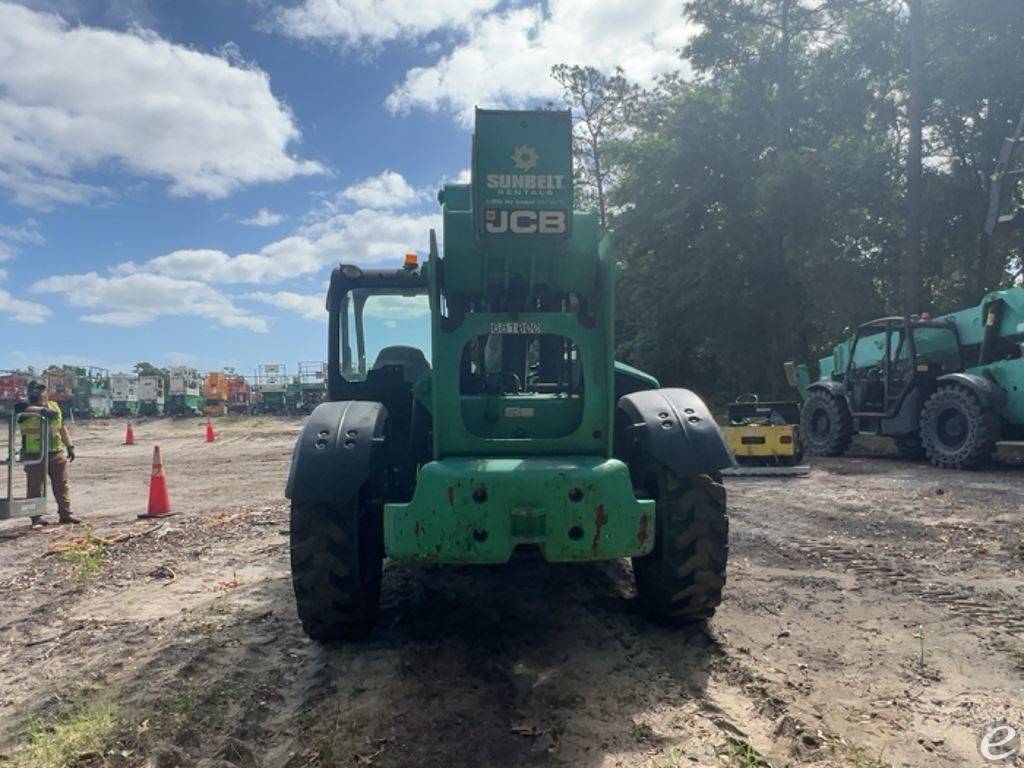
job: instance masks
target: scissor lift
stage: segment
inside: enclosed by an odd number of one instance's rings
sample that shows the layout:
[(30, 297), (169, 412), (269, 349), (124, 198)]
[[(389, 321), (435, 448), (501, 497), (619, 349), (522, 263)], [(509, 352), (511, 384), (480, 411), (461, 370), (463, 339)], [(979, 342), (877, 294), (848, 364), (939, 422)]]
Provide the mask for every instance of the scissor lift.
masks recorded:
[[(39, 458), (26, 460), (16, 449), (16, 427), (19, 420), (30, 414), (18, 414), (5, 410), (0, 410), (0, 422), (7, 424), (6, 456), (3, 465), (6, 470), (5, 484), (6, 488), (6, 496), (0, 499), (0, 520), (41, 516), (47, 512), (48, 465), (50, 429), (46, 428), (41, 429), (42, 450)], [(30, 466), (42, 463), (44, 470), (42, 496), (37, 498), (15, 498), (14, 481), (16, 466)]]

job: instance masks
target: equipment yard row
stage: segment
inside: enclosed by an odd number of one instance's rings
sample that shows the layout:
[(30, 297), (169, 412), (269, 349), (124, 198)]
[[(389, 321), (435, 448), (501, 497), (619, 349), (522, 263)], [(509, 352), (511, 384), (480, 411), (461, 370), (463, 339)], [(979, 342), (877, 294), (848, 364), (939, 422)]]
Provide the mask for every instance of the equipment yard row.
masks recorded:
[(12, 407), (25, 399), (30, 381), (44, 383), (51, 397), (71, 419), (149, 416), (183, 416), (194, 415), (223, 416), (229, 413), (264, 414), (294, 414), (309, 413), (325, 399), (327, 386), (326, 364), (321, 362), (299, 362), (296, 373), (290, 375), (285, 364), (259, 364), (253, 376), (245, 376), (230, 368), (203, 374), (189, 366), (177, 366), (148, 373), (110, 373), (107, 369), (95, 367), (53, 366), (41, 372), (0, 370), (0, 409)]

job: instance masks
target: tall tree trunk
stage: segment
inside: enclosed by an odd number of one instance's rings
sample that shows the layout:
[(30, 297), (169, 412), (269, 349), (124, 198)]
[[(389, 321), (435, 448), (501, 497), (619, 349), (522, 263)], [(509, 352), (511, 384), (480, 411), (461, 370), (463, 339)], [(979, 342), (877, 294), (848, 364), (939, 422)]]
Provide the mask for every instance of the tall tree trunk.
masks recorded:
[[(785, 212), (785, 202), (781, 200), (775, 202), (779, 209), (770, 215), (773, 221), (771, 235), (766, 234), (766, 251), (768, 266), (763, 282), (768, 314), (764, 319), (768, 343), (763, 345), (763, 365), (770, 370), (779, 368), (771, 362), (785, 359), (795, 319), (792, 313), (783, 309), (789, 305), (791, 282), (787, 261), (789, 219)], [(792, 139), (796, 120), (794, 103), (796, 74), (793, 70), (792, 57), (793, 36), (792, 13), (796, 0), (782, 0), (779, 10), (779, 39), (775, 59), (775, 82), (776, 88), (774, 109), (775, 133), (775, 148), (774, 159), (780, 176), (788, 177), (792, 169), (793, 151)], [(778, 386), (781, 375), (775, 370), (776, 375), (771, 377), (773, 389)]]
[(593, 169), (596, 189), (598, 208), (599, 226), (603, 229), (607, 226), (606, 217), (606, 206), (601, 161), (601, 154), (602, 148), (599, 143), (598, 139), (595, 135), (592, 142), (593, 152)]
[(794, 77), (790, 60), (792, 43), (791, 16), (794, 0), (783, 0), (780, 12), (779, 28), (780, 32), (779, 49), (776, 56), (776, 84), (775, 121), (776, 139), (779, 150), (788, 150), (791, 146), (791, 133), (794, 121), (793, 107)]
[(903, 308), (905, 313), (912, 314), (921, 311), (922, 275), (921, 267), (922, 235), (922, 134), (925, 42), (921, 0), (906, 0), (909, 13), (908, 29), (910, 46), (909, 94), (908, 109), (909, 137), (907, 167), (907, 215), (904, 254), (903, 293)]

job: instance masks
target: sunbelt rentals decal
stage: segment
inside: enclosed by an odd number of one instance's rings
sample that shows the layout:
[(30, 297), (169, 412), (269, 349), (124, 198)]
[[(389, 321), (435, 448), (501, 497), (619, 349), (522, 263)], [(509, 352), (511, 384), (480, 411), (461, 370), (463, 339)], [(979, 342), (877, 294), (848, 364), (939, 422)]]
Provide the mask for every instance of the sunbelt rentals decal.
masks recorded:
[[(485, 202), (484, 221), (485, 232), (489, 234), (538, 235), (562, 235), (567, 232), (568, 212), (563, 208), (543, 208), (545, 198), (559, 198), (567, 188), (565, 174), (529, 173), (540, 163), (541, 159), (535, 148), (528, 145), (520, 145), (515, 147), (510, 157), (517, 173), (492, 173), (485, 176)], [(510, 207), (488, 207), (493, 205)], [(522, 204), (522, 208), (515, 207)]]

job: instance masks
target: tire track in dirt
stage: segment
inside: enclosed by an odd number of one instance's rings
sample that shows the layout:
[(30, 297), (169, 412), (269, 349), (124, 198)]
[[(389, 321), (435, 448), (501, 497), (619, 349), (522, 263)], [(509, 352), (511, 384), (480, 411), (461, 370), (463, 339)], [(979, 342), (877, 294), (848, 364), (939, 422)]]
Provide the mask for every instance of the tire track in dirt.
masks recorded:
[(1006, 633), (1024, 632), (1024, 616), (1019, 599), (1005, 593), (990, 591), (983, 594), (967, 584), (939, 581), (939, 577), (928, 577), (916, 572), (910, 560), (898, 560), (874, 556), (863, 549), (856, 549), (839, 544), (806, 539), (787, 542), (775, 542), (776, 546), (787, 547), (797, 554), (815, 560), (825, 567), (839, 564), (880, 586), (897, 585), (908, 594), (945, 608), (975, 624)]
[[(33, 603), (41, 607), (38, 632), (54, 623), (64, 601), (99, 613), (61, 641), (25, 648), (23, 634), (2, 663), (18, 670), (17, 695), (30, 704), (23, 714), (57, 715), (68, 691), (81, 684), (115, 698), (127, 714), (129, 749), (156, 766), (244, 766), (248, 768), (311, 768), (325, 765), (394, 768), (560, 765), (576, 767), (717, 765), (731, 738), (751, 743), (777, 767), (857, 765), (847, 743), (867, 743), (873, 756), (895, 744), (901, 765), (955, 767), (975, 753), (960, 702), (974, 698), (970, 718), (1015, 705), (1008, 687), (971, 685), (966, 675), (997, 663), (990, 646), (956, 665), (941, 655), (951, 642), (988, 640), (1004, 609), (1018, 621), (1020, 608), (1005, 594), (986, 608), (987, 580), (950, 584), (970, 548), (948, 549), (935, 531), (959, 510), (985, 509), (1008, 478), (977, 476), (968, 491), (949, 487), (939, 503), (928, 504), (939, 477), (926, 468), (852, 460), (856, 476), (844, 477), (842, 460), (798, 483), (730, 484), (735, 562), (723, 607), (707, 633), (659, 627), (636, 610), (628, 563), (560, 566), (521, 560), (500, 568), (387, 567), (381, 623), (368, 642), (324, 647), (302, 637), (288, 581), (287, 516), (280, 494), (296, 423), (258, 421), (217, 424), (219, 443), (202, 445), (200, 424), (150, 425), (150, 438), (174, 447), (171, 480), (185, 511), (171, 523), (191, 531), (113, 548), (111, 562), (89, 590), (66, 592), (58, 558), (39, 559), (48, 539), (33, 532), (14, 540), (1, 579), (25, 577), (23, 597), (1, 621), (18, 622), (6, 635), (28, 632)], [(97, 459), (76, 467), (75, 483), (104, 497), (83, 510), (90, 520), (135, 518), (115, 479), (130, 466), (131, 484), (144, 490), (148, 458), (118, 449), (122, 424), (79, 440)], [(906, 612), (916, 621), (945, 617), (947, 609), (973, 623), (936, 637), (930, 659), (950, 680), (946, 688), (905, 675)], [(941, 735), (954, 745), (940, 758), (916, 740)], [(986, 577), (996, 572), (1000, 557), (994, 553), (982, 563)], [(995, 538), (979, 516), (974, 538)], [(905, 563), (894, 548), (909, 543), (913, 557)], [(12, 710), (0, 703), (5, 727), (14, 722)], [(858, 578), (865, 590), (849, 591)]]

